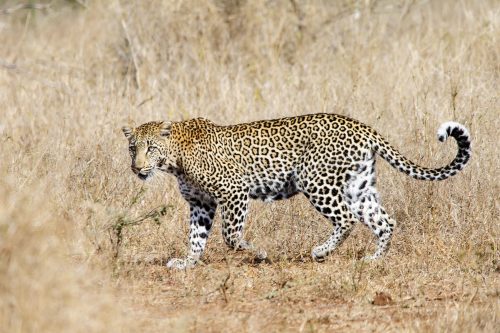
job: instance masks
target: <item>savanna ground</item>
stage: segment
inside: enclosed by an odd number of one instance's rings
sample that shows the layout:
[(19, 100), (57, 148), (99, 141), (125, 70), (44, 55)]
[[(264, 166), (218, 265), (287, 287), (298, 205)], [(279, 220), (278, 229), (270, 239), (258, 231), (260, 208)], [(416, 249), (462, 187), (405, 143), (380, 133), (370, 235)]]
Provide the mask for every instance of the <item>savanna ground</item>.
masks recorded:
[[(335, 331), (500, 332), (500, 206), (498, 129), (500, 125), (500, 4), (496, 0), (396, 1), (236, 1), (48, 1), (32, 2), (0, 1), (0, 332), (330, 332)], [(383, 160), (378, 163), (378, 185), (385, 206), (399, 223), (387, 258), (366, 264), (358, 259), (374, 249), (375, 238), (361, 225), (324, 264), (313, 263), (309, 251), (328, 236), (331, 227), (302, 196), (274, 204), (253, 203), (245, 236), (268, 251), (271, 261), (257, 264), (249, 254), (228, 251), (222, 240), (218, 218), (202, 264), (188, 271), (169, 271), (163, 265), (169, 258), (183, 256), (187, 248), (187, 207), (178, 194), (175, 180), (167, 176), (143, 183), (130, 172), (127, 143), (120, 130), (123, 125), (137, 125), (148, 120), (180, 120), (201, 116), (223, 124), (318, 112), (334, 112), (354, 117), (376, 128), (408, 157), (425, 166), (444, 166), (456, 153), (456, 143), (439, 144), (434, 136), (440, 123), (452, 119), (467, 125), (473, 137), (473, 157), (464, 171), (452, 179), (436, 183), (416, 181), (394, 171)]]

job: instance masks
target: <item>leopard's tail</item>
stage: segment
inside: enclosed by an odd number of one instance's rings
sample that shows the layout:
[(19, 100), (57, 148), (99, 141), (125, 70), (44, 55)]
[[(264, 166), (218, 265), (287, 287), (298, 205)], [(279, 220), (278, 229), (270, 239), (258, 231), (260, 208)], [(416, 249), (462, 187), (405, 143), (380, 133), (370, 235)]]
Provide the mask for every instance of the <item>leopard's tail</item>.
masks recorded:
[(439, 128), (437, 132), (438, 141), (445, 142), (449, 136), (453, 137), (456, 141), (458, 146), (458, 151), (456, 157), (446, 166), (434, 169), (422, 167), (412, 162), (402, 155), (384, 139), (377, 134), (377, 139), (372, 146), (375, 152), (388, 162), (396, 169), (416, 179), (423, 180), (444, 180), (454, 175), (464, 168), (471, 156), (471, 141), (469, 131), (462, 125), (455, 122), (445, 122)]

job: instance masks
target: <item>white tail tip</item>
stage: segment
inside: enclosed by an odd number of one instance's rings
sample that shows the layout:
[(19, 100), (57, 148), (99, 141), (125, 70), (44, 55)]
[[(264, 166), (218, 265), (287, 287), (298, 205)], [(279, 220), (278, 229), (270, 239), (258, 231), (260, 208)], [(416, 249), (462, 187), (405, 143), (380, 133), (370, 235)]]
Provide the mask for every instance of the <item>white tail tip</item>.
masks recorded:
[(441, 125), (438, 130), (437, 133), (438, 140), (442, 142), (446, 141), (447, 139), (454, 129), (460, 129), (466, 137), (470, 137), (468, 130), (461, 124), (456, 122), (450, 121), (442, 124)]

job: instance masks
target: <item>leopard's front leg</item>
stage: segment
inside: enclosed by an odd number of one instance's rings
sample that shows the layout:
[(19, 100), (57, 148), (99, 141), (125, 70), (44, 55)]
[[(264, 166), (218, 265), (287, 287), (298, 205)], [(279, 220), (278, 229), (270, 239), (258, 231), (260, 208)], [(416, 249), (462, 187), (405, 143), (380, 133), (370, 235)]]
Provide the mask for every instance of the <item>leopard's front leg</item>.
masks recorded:
[(168, 268), (179, 269), (184, 269), (192, 267), (196, 264), (202, 255), (211, 230), (214, 217), (217, 206), (216, 202), (206, 194), (190, 186), (184, 182), (179, 181), (181, 193), (190, 205), (190, 221), (189, 244), (189, 250), (186, 259), (174, 258), (168, 261), (167, 266)]
[(245, 193), (235, 193), (235, 195), (221, 205), (222, 225), (222, 233), (225, 243), (231, 248), (237, 250), (247, 250), (253, 253), (259, 260), (263, 260), (267, 258), (267, 254), (265, 250), (254, 246), (253, 244), (243, 239), (243, 232), (248, 210), (248, 195)]

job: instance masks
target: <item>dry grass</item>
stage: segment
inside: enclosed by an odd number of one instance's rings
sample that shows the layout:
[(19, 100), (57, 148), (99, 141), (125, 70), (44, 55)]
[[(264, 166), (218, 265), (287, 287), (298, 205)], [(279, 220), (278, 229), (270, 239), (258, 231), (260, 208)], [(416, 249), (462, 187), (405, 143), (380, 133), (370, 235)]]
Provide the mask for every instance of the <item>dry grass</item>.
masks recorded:
[[(272, 331), (325, 332), (330, 331), (497, 332), (500, 325), (500, 193), (498, 149), (500, 65), (500, 7), (496, 1), (249, 1), (112, 1), (53, 1), (49, 8), (0, 11), (0, 272), (0, 332), (225, 331)], [(454, 144), (438, 145), (434, 132), (443, 120), (464, 122), (473, 135), (473, 158), (462, 174), (438, 184), (414, 181), (379, 162), (379, 187), (386, 207), (399, 222), (388, 258), (365, 265), (356, 259), (374, 248), (374, 238), (361, 226), (325, 264), (312, 263), (309, 250), (327, 237), (330, 227), (302, 197), (269, 205), (253, 203), (246, 236), (267, 249), (272, 263), (255, 264), (247, 253), (229, 253), (223, 244), (218, 220), (202, 265), (186, 272), (171, 272), (161, 265), (169, 258), (186, 254), (187, 211), (170, 176), (143, 185), (129, 170), (127, 146), (119, 127), (155, 119), (178, 120), (202, 116), (224, 124), (316, 112), (335, 112), (355, 117), (375, 127), (406, 155), (426, 166), (442, 165), (456, 153)], [(15, 7), (16, 1), (1, 1), (0, 9)], [(121, 243), (116, 240), (116, 224), (122, 223)]]

